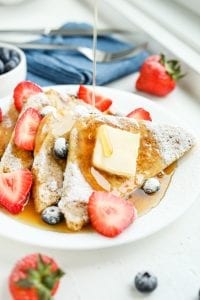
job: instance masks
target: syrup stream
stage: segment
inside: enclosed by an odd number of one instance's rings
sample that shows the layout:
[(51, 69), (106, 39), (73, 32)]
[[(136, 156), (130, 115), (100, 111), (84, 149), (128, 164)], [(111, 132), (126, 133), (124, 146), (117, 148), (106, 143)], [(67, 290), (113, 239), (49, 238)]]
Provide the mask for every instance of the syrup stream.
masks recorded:
[(94, 17), (93, 34), (93, 84), (92, 101), (92, 106), (96, 107), (95, 106), (95, 96), (96, 78), (96, 54), (97, 36), (97, 29), (98, 11), (98, 0), (95, 0), (94, 7)]

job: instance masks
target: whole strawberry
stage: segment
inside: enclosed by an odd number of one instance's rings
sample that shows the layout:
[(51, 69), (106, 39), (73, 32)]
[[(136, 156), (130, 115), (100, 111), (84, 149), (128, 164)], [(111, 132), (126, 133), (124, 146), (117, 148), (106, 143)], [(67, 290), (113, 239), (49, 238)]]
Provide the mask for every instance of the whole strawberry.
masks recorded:
[(65, 273), (60, 269), (55, 261), (51, 258), (45, 255), (37, 254), (31, 254), (21, 259), (16, 265), (12, 271), (9, 278), (9, 287), (13, 300), (53, 300), (52, 296), (55, 294), (58, 288), (60, 279)]
[(171, 92), (176, 86), (176, 81), (184, 76), (181, 72), (181, 68), (179, 62), (176, 60), (166, 60), (165, 56), (162, 54), (160, 55), (154, 55), (147, 58), (141, 68), (139, 77), (136, 82), (136, 88), (141, 91), (152, 94), (158, 96), (164, 96)]

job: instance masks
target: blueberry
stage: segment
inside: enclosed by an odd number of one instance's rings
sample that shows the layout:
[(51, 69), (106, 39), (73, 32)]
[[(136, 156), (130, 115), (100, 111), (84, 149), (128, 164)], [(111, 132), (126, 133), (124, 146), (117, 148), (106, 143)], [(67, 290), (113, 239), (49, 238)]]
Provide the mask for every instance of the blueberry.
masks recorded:
[(17, 55), (13, 56), (12, 56), (11, 60), (15, 62), (16, 64), (17, 65), (18, 65), (20, 61), (20, 57)]
[(10, 59), (10, 50), (7, 48), (0, 48), (0, 59), (5, 63), (7, 63)]
[(143, 185), (142, 188), (146, 194), (152, 194), (160, 190), (160, 183), (158, 179), (156, 178), (150, 178), (146, 180)]
[(67, 157), (68, 151), (68, 144), (65, 139), (66, 138), (57, 138), (55, 141), (54, 145), (54, 149), (53, 150), (56, 157), (61, 159), (65, 159)]
[(63, 215), (59, 208), (60, 207), (54, 206), (50, 206), (43, 210), (43, 211), (41, 215), (42, 220), (46, 223), (50, 225), (55, 225), (59, 223), (63, 220)]
[(3, 61), (0, 59), (0, 74), (4, 73), (4, 67), (5, 69)]
[(135, 277), (135, 286), (137, 290), (143, 293), (147, 293), (151, 292), (155, 290), (158, 284), (157, 277), (151, 273), (147, 272), (139, 272)]
[(7, 72), (15, 68), (17, 64), (16, 63), (14, 60), (11, 60), (5, 64), (5, 67), (4, 72)]

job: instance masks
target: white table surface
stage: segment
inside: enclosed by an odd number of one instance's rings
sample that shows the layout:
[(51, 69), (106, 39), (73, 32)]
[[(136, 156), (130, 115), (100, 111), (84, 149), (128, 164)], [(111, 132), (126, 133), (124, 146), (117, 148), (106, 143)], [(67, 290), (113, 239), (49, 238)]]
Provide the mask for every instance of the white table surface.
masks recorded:
[[(7, 277), (15, 261), (24, 255), (34, 252), (39, 252), (51, 255), (61, 264), (66, 273), (55, 299), (60, 300), (120, 300), (145, 299), (146, 297), (136, 292), (132, 287), (132, 283), (137, 272), (143, 270), (153, 271), (158, 277), (159, 284), (155, 292), (150, 295), (147, 299), (160, 300), (196, 300), (200, 286), (200, 197), (194, 203), (188, 212), (173, 224), (160, 232), (144, 240), (124, 246), (103, 250), (78, 252), (74, 251), (60, 251), (30, 246), (0, 237), (0, 300), (10, 300), (7, 285)], [(92, 14), (88, 14), (88, 9), (81, 6), (81, 1), (70, 0), (27, 0), (25, 3), (17, 6), (7, 7), (0, 6), (0, 28), (11, 27), (42, 27), (46, 25), (58, 26), (67, 20), (87, 21), (92, 22)], [(165, 108), (184, 120), (200, 137), (200, 103), (198, 97), (194, 96), (183, 81), (166, 99), (156, 100), (157, 104)], [(108, 86), (132, 92), (137, 74), (133, 74), (108, 85)], [(188, 181), (193, 179), (188, 177)]]

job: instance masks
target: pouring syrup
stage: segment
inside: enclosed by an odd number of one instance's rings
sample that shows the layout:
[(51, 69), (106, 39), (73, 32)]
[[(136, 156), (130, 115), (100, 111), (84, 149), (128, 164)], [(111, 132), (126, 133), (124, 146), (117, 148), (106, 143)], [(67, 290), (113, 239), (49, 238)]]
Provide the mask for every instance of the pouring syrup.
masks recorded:
[(97, 32), (98, 14), (98, 0), (95, 0), (94, 9), (94, 16), (93, 33), (93, 84), (92, 101), (92, 106), (96, 107), (95, 106), (95, 96), (96, 78), (96, 55), (97, 37)]

